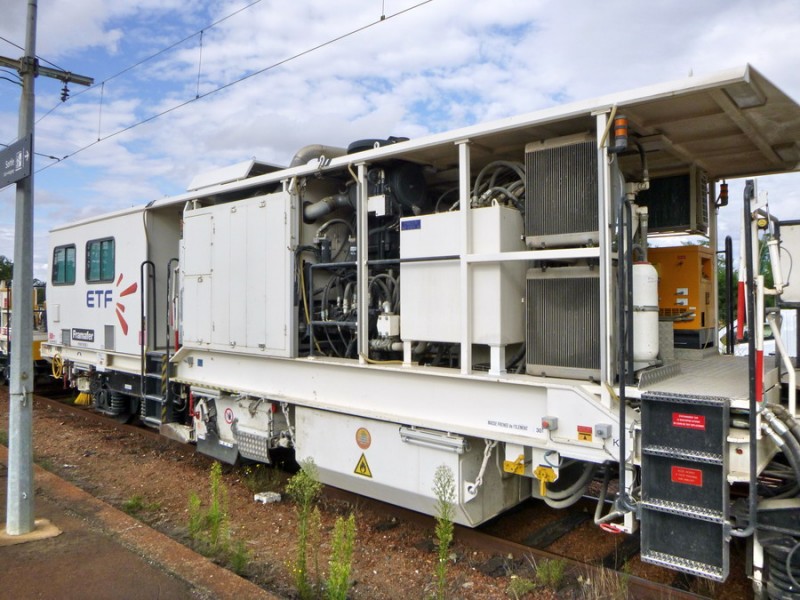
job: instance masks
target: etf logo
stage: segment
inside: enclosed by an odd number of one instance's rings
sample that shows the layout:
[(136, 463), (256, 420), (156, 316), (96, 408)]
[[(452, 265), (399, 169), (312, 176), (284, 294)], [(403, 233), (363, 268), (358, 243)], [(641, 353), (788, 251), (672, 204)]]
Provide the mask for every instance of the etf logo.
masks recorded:
[(113, 303), (113, 290), (109, 289), (105, 290), (98, 289), (96, 290), (88, 290), (86, 294), (86, 306), (89, 308), (105, 308)]

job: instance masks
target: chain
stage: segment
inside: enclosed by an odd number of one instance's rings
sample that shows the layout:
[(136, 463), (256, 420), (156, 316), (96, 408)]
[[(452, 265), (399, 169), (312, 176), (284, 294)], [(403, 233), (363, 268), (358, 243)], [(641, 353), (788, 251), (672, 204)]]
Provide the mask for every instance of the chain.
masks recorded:
[(289, 434), (289, 436), (292, 447), (295, 447), (294, 428), (292, 427), (289, 415), (288, 406), (289, 406), (287, 402), (281, 402), (280, 406), (283, 414), (285, 418)]
[(478, 489), (483, 485), (483, 477), (490, 458), (492, 451), (497, 445), (497, 441), (485, 440), (485, 448), (482, 463), (477, 477), (474, 483), (468, 485), (467, 488), (470, 494), (477, 494)]

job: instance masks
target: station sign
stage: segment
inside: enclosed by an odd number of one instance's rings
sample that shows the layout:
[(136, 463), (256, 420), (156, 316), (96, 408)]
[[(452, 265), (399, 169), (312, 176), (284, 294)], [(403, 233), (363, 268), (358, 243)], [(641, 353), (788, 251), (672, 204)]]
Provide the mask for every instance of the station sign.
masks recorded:
[(32, 136), (30, 135), (16, 141), (0, 151), (0, 189), (29, 176), (31, 172), (31, 154)]

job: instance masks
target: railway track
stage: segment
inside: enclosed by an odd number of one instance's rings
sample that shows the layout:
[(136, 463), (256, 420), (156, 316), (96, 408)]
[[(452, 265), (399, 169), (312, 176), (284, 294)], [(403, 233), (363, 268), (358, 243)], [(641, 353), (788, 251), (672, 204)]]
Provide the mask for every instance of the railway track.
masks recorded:
[[(589, 582), (615, 589), (625, 589), (629, 598), (665, 598), (682, 599), (710, 597), (727, 598), (749, 598), (747, 580), (743, 577), (723, 586), (713, 585), (666, 570), (642, 564), (638, 559), (638, 536), (613, 535), (603, 532), (592, 523), (593, 506), (588, 499), (569, 510), (552, 510), (541, 502), (531, 501), (477, 529), (456, 527), (455, 539), (465, 549), (490, 554), (491, 558), (477, 568), (490, 577), (510, 576), (514, 572), (529, 570), (542, 561), (562, 560), (566, 566), (565, 577), (571, 580)], [(140, 436), (159, 443), (184, 448), (182, 444), (168, 440), (152, 429), (134, 424), (118, 423), (85, 407), (78, 407), (66, 402), (63, 389), (45, 389), (35, 397), (35, 407), (115, 430), (126, 436)], [(433, 519), (425, 515), (332, 488), (325, 488), (326, 498), (369, 509), (376, 514), (385, 516), (377, 530), (385, 530), (413, 523), (424, 529), (433, 530)], [(743, 572), (743, 566), (732, 568), (732, 573)]]

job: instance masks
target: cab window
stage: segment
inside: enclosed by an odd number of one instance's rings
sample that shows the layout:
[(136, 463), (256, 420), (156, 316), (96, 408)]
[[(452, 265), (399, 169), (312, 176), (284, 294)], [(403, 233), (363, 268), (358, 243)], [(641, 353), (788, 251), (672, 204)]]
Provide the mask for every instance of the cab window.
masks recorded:
[(72, 285), (75, 283), (76, 263), (76, 249), (74, 245), (57, 246), (54, 250), (52, 266), (52, 285)]
[(87, 282), (110, 282), (114, 280), (115, 272), (115, 246), (113, 237), (104, 239), (88, 241), (86, 248), (86, 278)]

